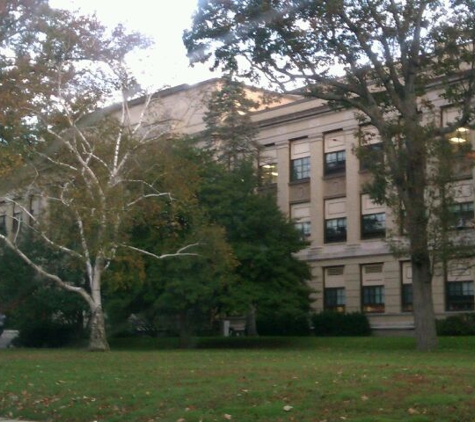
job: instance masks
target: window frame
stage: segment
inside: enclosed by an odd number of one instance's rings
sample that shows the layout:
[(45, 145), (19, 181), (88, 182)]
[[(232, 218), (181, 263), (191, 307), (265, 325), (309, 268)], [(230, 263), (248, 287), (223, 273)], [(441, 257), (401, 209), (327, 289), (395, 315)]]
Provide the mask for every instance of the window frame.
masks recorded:
[(385, 313), (385, 285), (362, 285), (361, 288), (361, 308), (364, 313)]
[[(475, 310), (474, 291), (474, 284), (473, 280), (465, 280), (463, 281), (447, 281), (445, 288), (445, 308), (446, 312), (464, 312), (471, 311)], [(450, 289), (456, 288), (461, 287), (460, 292), (462, 294), (455, 295), (450, 293)], [(464, 286), (469, 284), (470, 288), (468, 290), (470, 294), (466, 294), (464, 291)]]
[[(475, 215), (474, 212), (474, 201), (467, 201), (465, 202), (458, 202), (454, 203), (449, 206), (449, 214), (454, 227), (457, 229), (462, 229), (473, 228)], [(462, 208), (467, 205), (470, 206), (468, 210), (463, 210)]]
[(405, 283), (407, 284), (402, 284), (401, 289), (401, 311), (404, 312), (413, 312), (413, 287), (412, 283)]
[[(346, 242), (347, 240), (347, 217), (339, 217), (337, 218), (325, 219), (324, 242), (325, 243), (331, 243)], [(336, 232), (337, 231), (344, 227), (344, 233), (342, 234), (335, 235), (329, 236), (329, 234), (328, 229), (329, 231), (328, 223), (332, 222), (335, 221), (337, 222), (336, 228)], [(344, 225), (340, 225), (337, 223), (342, 221), (344, 221)]]
[(277, 163), (266, 163), (259, 166), (259, 184), (261, 187), (265, 186), (269, 186), (277, 184), (278, 171), (277, 168)]
[[(386, 236), (386, 212), (378, 212), (380, 213), (364, 214), (361, 217), (361, 239), (366, 240), (366, 239), (383, 238)], [(379, 216), (384, 216), (384, 227), (372, 230), (365, 230), (365, 219)], [(378, 223), (378, 224), (382, 222), (376, 218), (376, 220), (372, 219)]]
[[(343, 174), (346, 172), (346, 150), (345, 149), (341, 150), (328, 152), (324, 154), (324, 175)], [(334, 160), (335, 165), (330, 165), (328, 158), (333, 155), (337, 156), (335, 162)], [(344, 155), (343, 160), (338, 158), (340, 154)]]
[[(324, 287), (324, 311), (331, 311), (344, 313), (346, 308), (346, 294), (345, 287)], [(331, 300), (329, 300), (329, 296), (331, 296)], [(331, 293), (331, 295), (328, 294)]]
[(305, 239), (311, 236), (311, 221), (304, 221), (302, 222), (296, 222), (295, 221), (294, 226), (299, 233), (301, 234), (301, 239)]
[(300, 158), (292, 159), (290, 162), (290, 181), (293, 182), (298, 181), (305, 180), (310, 178), (310, 173), (311, 169), (310, 165), (310, 156)]

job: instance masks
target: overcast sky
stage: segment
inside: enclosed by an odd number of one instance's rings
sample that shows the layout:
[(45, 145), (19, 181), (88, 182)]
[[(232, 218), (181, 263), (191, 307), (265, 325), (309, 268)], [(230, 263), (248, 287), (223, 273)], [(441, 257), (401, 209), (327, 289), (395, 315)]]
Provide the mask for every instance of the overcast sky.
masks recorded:
[(75, 10), (79, 9), (85, 14), (96, 13), (99, 19), (106, 24), (112, 26), (122, 23), (131, 29), (139, 31), (155, 39), (155, 47), (148, 52), (148, 57), (134, 60), (134, 69), (141, 81), (148, 86), (155, 90), (165, 86), (174, 86), (184, 83), (194, 83), (219, 76), (208, 71), (208, 65), (197, 65), (190, 69), (182, 39), (183, 30), (190, 27), (192, 14), (199, 0), (78, 0), (50, 0), (50, 4), (55, 7)]

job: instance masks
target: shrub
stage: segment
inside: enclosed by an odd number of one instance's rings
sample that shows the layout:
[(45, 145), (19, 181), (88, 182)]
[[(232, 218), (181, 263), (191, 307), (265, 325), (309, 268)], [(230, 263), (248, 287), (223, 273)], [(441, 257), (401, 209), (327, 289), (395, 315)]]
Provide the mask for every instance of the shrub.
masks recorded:
[(475, 335), (475, 314), (469, 313), (451, 316), (444, 319), (438, 320), (436, 321), (437, 325), (437, 331), (438, 335), (447, 336), (456, 336)]
[(307, 315), (302, 313), (297, 315), (273, 314), (258, 315), (256, 322), (258, 335), (269, 336), (305, 336), (310, 334), (309, 320)]
[(370, 324), (366, 315), (358, 312), (345, 314), (331, 311), (326, 311), (312, 315), (312, 320), (315, 336), (369, 336), (371, 332)]

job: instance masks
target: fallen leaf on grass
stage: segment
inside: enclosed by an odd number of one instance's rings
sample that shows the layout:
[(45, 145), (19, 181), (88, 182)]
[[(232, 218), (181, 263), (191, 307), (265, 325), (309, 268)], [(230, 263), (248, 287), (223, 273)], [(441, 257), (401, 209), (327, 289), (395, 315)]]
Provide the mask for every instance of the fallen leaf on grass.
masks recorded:
[(232, 418), (233, 417), (229, 414), (224, 414), (224, 418), (227, 420), (231, 420)]
[(283, 410), (287, 412), (291, 411), (293, 408), (292, 406), (288, 405), (287, 405), (283, 407)]

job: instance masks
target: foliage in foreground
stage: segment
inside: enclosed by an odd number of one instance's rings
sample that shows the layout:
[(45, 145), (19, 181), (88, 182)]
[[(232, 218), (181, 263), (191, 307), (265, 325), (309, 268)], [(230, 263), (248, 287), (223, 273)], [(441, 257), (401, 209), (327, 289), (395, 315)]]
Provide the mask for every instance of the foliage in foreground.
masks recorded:
[(369, 321), (365, 314), (357, 312), (345, 314), (336, 312), (331, 312), (327, 311), (312, 315), (312, 323), (315, 336), (369, 336), (371, 333), (371, 329)]
[(0, 350), (0, 370), (2, 377), (0, 388), (0, 415), (25, 419), (75, 422), (106, 421), (176, 421), (182, 419), (187, 422), (231, 420), (268, 422), (285, 421), (339, 422), (346, 420), (361, 422), (400, 421), (434, 422), (455, 421), (470, 422), (473, 418), (475, 368), (473, 364), (474, 338), (442, 338), (440, 351), (428, 354), (413, 351), (414, 338), (329, 338), (321, 339), (308, 337), (296, 339), (286, 338), (286, 347), (276, 347), (275, 338), (268, 348), (240, 350), (193, 350), (122, 351), (100, 354), (68, 350)]

